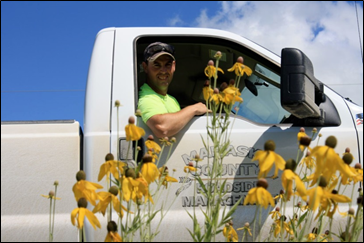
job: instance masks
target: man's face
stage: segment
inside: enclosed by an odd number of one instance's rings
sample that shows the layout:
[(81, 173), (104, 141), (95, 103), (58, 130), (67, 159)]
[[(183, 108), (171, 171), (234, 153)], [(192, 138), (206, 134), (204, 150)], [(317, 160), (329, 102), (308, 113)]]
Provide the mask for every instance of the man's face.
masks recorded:
[(148, 85), (156, 92), (162, 95), (166, 95), (168, 90), (168, 87), (172, 80), (175, 69), (175, 62), (170, 56), (166, 55), (163, 55), (159, 57), (153, 62), (149, 61), (147, 65), (144, 61), (143, 63), (143, 67), (148, 77), (147, 80)]

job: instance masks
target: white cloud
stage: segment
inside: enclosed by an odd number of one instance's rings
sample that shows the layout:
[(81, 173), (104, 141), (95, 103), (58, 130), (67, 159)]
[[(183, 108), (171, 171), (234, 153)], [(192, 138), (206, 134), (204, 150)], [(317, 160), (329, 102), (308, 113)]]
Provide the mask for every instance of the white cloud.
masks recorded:
[(173, 18), (168, 20), (169, 23), (167, 24), (170, 26), (180, 26), (184, 24), (184, 23), (180, 17), (178, 16), (180, 15), (177, 15)]
[(314, 66), (315, 76), (320, 80), (345, 97), (349, 97), (363, 107), (363, 71), (362, 54), (359, 39), (357, 20), (359, 20), (361, 42), (363, 46), (363, 6), (357, 3), (358, 19), (356, 17), (355, 6), (353, 2), (329, 2), (323, 1), (319, 2), (293, 1), (278, 2), (272, 1), (268, 2), (262, 1), (230, 1), (221, 3), (220, 9), (214, 15), (209, 15), (207, 10), (202, 10), (200, 15), (196, 20), (196, 26), (221, 29), (236, 33), (253, 41), (280, 55), (282, 47), (294, 47), (303, 51), (311, 60)]

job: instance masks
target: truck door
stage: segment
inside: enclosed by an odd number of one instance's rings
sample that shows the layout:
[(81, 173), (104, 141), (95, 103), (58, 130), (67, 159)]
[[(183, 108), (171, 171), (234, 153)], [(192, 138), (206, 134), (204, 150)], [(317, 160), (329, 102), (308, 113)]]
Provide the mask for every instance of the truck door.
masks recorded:
[[(197, 102), (204, 102), (202, 91), (204, 83), (208, 78), (204, 75), (204, 70), (209, 60), (214, 60), (214, 56), (217, 51), (223, 53), (218, 65), (225, 73), (218, 73), (217, 88), (223, 83), (235, 78), (235, 73), (226, 71), (232, 67), (240, 55), (244, 60), (244, 64), (251, 68), (253, 72), (250, 76), (245, 75), (241, 78), (239, 86), (243, 103), (236, 103), (230, 113), (231, 126), (229, 131), (230, 139), (230, 150), (224, 160), (224, 167), (223, 178), (227, 178), (226, 189), (229, 193), (223, 201), (224, 205), (231, 206), (243, 196), (241, 203), (234, 215), (234, 225), (241, 227), (247, 222), (251, 222), (255, 214), (256, 205), (243, 205), (244, 198), (249, 190), (256, 185), (259, 170), (257, 161), (252, 161), (255, 152), (264, 148), (264, 143), (268, 140), (274, 140), (276, 145), (276, 152), (284, 158), (300, 159), (304, 154), (298, 152), (297, 134), (300, 130), (301, 124), (296, 125), (290, 121), (292, 114), (282, 108), (280, 98), (280, 58), (262, 48), (258, 51), (247, 44), (228, 39), (197, 36), (146, 36), (138, 39), (135, 43), (137, 51), (136, 68), (138, 88), (144, 83), (145, 77), (141, 65), (144, 49), (149, 43), (160, 41), (175, 46), (176, 71), (168, 93), (178, 100), (182, 108)], [(213, 156), (213, 150), (205, 147), (202, 138), (207, 141), (206, 127), (209, 118), (204, 115), (194, 117), (188, 125), (175, 136), (177, 142), (172, 147), (169, 160), (164, 161), (169, 153), (169, 148), (164, 148), (164, 153), (160, 158), (159, 166), (166, 164), (172, 176), (178, 179), (178, 183), (172, 183), (168, 197), (172, 199), (177, 196), (171, 208), (172, 211), (166, 217), (167, 224), (163, 228), (163, 238), (172, 239), (190, 240), (190, 236), (184, 232), (176, 232), (176, 227), (186, 228), (191, 225), (191, 219), (185, 211), (192, 212), (192, 209), (206, 206), (206, 201), (202, 194), (197, 193), (194, 198), (194, 175), (183, 171), (184, 167), (198, 154), (202, 160), (199, 164), (197, 173), (203, 176), (207, 173), (207, 160)], [(279, 173), (277, 178), (273, 179), (274, 166), (266, 178), (269, 184), (268, 189), (273, 196), (277, 196), (282, 188)], [(144, 139), (153, 132), (138, 117), (138, 123), (146, 132)], [(263, 223), (272, 208), (262, 211), (262, 217)], [(306, 133), (311, 137), (313, 127), (306, 127)], [(312, 139), (317, 139), (317, 133)]]

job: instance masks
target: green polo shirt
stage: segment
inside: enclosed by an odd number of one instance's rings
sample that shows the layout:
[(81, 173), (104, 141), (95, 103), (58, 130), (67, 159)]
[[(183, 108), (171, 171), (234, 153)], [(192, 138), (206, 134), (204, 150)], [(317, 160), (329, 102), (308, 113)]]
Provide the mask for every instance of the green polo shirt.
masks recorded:
[(173, 97), (167, 94), (166, 96), (161, 95), (155, 92), (148, 84), (144, 83), (140, 89), (139, 95), (138, 108), (142, 114), (142, 119), (145, 123), (153, 116), (158, 114), (173, 113), (180, 111), (180, 106), (177, 100)]

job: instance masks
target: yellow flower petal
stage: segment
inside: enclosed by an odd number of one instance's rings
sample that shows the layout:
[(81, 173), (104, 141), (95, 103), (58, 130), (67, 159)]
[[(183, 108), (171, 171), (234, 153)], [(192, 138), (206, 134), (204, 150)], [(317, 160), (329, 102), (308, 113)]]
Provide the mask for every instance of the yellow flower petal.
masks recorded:
[(72, 210), (71, 215), (71, 221), (73, 225), (75, 225), (76, 215), (78, 214), (79, 210), (79, 208), (74, 208), (76, 209)]
[(85, 208), (84, 212), (89, 221), (94, 228), (95, 230), (96, 228), (96, 226), (100, 228), (101, 228), (101, 224), (100, 223), (96, 216), (89, 210), (86, 208)]
[(79, 208), (78, 216), (77, 221), (78, 219), (78, 228), (81, 229), (82, 229), (85, 215), (86, 208), (80, 207), (82, 208)]

